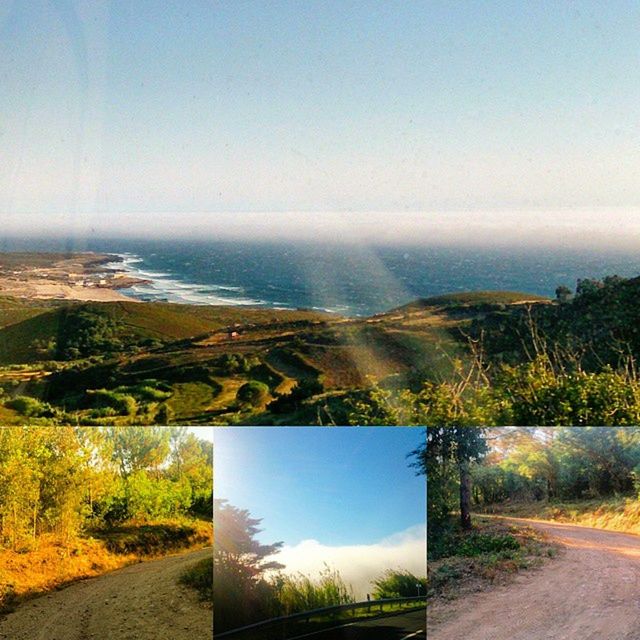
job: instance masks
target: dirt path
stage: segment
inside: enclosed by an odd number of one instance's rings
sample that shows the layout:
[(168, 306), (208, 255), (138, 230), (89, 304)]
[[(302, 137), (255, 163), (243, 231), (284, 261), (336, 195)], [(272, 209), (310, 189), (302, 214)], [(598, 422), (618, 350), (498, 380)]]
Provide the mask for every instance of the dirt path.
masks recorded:
[(470, 595), (442, 608), (437, 607), (429, 612), (428, 635), (430, 640), (584, 640), (638, 640), (640, 636), (640, 536), (636, 536), (571, 525), (530, 520), (508, 518), (515, 523), (526, 523), (547, 533), (566, 547), (566, 552), (537, 571), (524, 572), (508, 585), (487, 592)]
[(25, 603), (0, 621), (0, 639), (5, 640), (210, 640), (212, 636), (212, 610), (198, 601), (195, 592), (179, 584), (178, 579), (184, 570), (199, 560), (212, 556), (209, 548), (197, 551), (133, 565), (96, 578), (85, 580)]

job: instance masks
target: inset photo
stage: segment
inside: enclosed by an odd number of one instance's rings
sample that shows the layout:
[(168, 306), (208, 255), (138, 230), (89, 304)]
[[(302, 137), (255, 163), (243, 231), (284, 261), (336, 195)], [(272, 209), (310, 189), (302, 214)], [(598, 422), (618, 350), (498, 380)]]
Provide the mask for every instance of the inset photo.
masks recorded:
[(214, 638), (249, 640), (341, 639), (394, 640), (426, 638), (426, 431), (419, 427), (285, 428), (258, 428), (240, 427), (214, 430), (215, 470), (214, 521)]
[(428, 635), (430, 640), (540, 640), (551, 638), (566, 640), (632, 640), (638, 637), (638, 594), (640, 590), (640, 427), (434, 427), (428, 429), (426, 460), (428, 472)]
[(212, 453), (211, 430), (180, 427), (67, 427), (35, 426), (0, 428), (0, 640), (205, 640), (212, 637)]

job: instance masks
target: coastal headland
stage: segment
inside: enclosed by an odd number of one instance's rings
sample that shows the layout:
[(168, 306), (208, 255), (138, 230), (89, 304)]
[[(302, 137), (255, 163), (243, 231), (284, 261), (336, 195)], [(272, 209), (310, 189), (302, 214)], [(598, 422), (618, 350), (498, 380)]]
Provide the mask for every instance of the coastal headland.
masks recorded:
[(146, 284), (150, 281), (132, 277), (116, 265), (123, 260), (119, 255), (94, 253), (25, 253), (0, 253), (0, 295), (19, 298), (109, 302), (134, 299), (119, 291), (139, 284)]

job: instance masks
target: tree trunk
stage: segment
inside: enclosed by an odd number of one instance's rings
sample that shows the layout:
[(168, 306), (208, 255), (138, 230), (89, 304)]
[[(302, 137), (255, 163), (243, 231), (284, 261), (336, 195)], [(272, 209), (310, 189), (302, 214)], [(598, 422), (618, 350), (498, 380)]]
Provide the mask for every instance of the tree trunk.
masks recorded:
[(471, 497), (471, 477), (468, 462), (460, 462), (459, 466), (460, 480), (460, 503), (461, 523), (462, 529), (467, 530), (471, 529), (471, 507), (470, 503)]

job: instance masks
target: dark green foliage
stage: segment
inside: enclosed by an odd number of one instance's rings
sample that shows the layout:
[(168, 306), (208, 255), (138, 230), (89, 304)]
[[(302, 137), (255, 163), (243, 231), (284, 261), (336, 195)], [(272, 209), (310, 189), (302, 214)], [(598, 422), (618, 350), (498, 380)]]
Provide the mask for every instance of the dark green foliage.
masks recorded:
[(461, 523), (464, 528), (470, 528), (470, 464), (479, 460), (484, 456), (487, 450), (483, 429), (474, 427), (429, 427), (427, 430), (426, 467), (428, 471), (428, 496), (427, 505), (428, 533), (427, 537), (429, 549), (439, 549), (450, 525), (450, 515), (457, 503), (460, 508)]
[(189, 508), (189, 512), (193, 515), (206, 520), (211, 520), (213, 517), (213, 493), (208, 494), (201, 494), (194, 497)]
[(115, 317), (101, 310), (91, 307), (80, 307), (62, 310), (56, 342), (56, 356), (61, 359), (70, 360), (96, 355), (104, 355), (121, 351), (124, 347), (119, 335), (122, 327)]
[(14, 410), (26, 417), (51, 417), (53, 414), (53, 410), (51, 406), (38, 400), (35, 398), (27, 396), (16, 396), (16, 397), (6, 402), (5, 405), (9, 408)]
[(471, 557), (480, 555), (484, 553), (496, 553), (507, 550), (516, 550), (520, 548), (520, 543), (511, 535), (496, 536), (494, 535), (486, 535), (478, 533), (474, 533), (465, 537), (462, 543), (457, 550), (457, 554), (464, 556)]
[(103, 389), (97, 390), (90, 390), (86, 393), (88, 405), (97, 408), (103, 408), (105, 407), (114, 409), (120, 415), (131, 416), (136, 414), (137, 408), (136, 400), (132, 396)]
[(277, 414), (283, 414), (292, 413), (300, 410), (304, 401), (324, 391), (322, 383), (315, 379), (311, 378), (307, 378), (299, 381), (289, 394), (277, 394), (274, 400), (267, 405), (267, 409), (272, 413)]
[(160, 524), (133, 525), (127, 526), (114, 526), (106, 530), (98, 530), (91, 532), (94, 537), (104, 540), (107, 548), (114, 553), (123, 554), (152, 555), (171, 550), (177, 550), (191, 546), (199, 542), (206, 542), (206, 538), (201, 538), (194, 526), (164, 523)]
[(417, 469), (417, 474), (427, 475), (427, 444), (426, 429), (423, 435), (425, 435), (423, 443), (408, 455), (416, 459), (409, 465)]
[(522, 305), (474, 319), (469, 332), (474, 339), (481, 340), (488, 356), (495, 361), (505, 361), (513, 365), (529, 360), (542, 349), (562, 361), (565, 366), (578, 365), (586, 371), (598, 371), (607, 364), (615, 368), (627, 364), (629, 357), (640, 358), (640, 331), (637, 320), (640, 315), (640, 278), (626, 279), (610, 275), (601, 281), (585, 279), (578, 281), (575, 296), (569, 300), (566, 287), (557, 287), (562, 304), (544, 304)]
[(255, 357), (248, 357), (242, 354), (234, 353), (226, 353), (219, 357), (215, 362), (215, 364), (223, 374), (229, 374), (246, 373), (250, 372), (252, 368), (260, 364), (258, 359)]
[(240, 404), (246, 406), (257, 407), (265, 403), (269, 395), (269, 390), (268, 386), (261, 382), (253, 380), (242, 385), (237, 392), (237, 399)]
[(171, 423), (174, 418), (174, 412), (172, 408), (166, 403), (159, 404), (159, 406), (154, 419), (155, 424), (162, 425), (167, 425)]
[(198, 562), (181, 576), (180, 581), (185, 584), (197, 590), (202, 600), (209, 601), (213, 601), (213, 558), (208, 558)]

